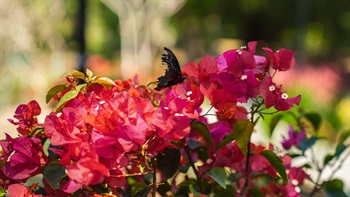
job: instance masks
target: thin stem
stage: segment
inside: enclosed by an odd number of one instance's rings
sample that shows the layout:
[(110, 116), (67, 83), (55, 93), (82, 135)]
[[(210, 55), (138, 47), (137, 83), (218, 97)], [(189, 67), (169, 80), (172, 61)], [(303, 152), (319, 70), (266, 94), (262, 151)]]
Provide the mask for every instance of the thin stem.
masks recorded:
[[(246, 196), (247, 189), (249, 185), (249, 181), (250, 165), (250, 146), (251, 142), (249, 141), (252, 139), (249, 139), (247, 146), (248, 146), (247, 149), (247, 154), (246, 152), (247, 156), (246, 162), (245, 177), (245, 181), (244, 186), (242, 192), (242, 196)], [(252, 111), (251, 116), (250, 122), (254, 123), (254, 115), (255, 113), (259, 108), (262, 104), (259, 104), (256, 109)]]
[(202, 181), (201, 175), (200, 177), (199, 173), (194, 164), (194, 162), (189, 149), (187, 145), (184, 148), (184, 149), (189, 160), (191, 166), (196, 176), (199, 188), (200, 188), (201, 193), (204, 193), (204, 190), (203, 185), (201, 179)]
[[(316, 167), (319, 172), (317, 179), (315, 183), (315, 185), (313, 189), (309, 195), (307, 196), (310, 197), (311, 197), (317, 193), (320, 189), (320, 184), (319, 182), (323, 171), (325, 167), (324, 165), (321, 169), (317, 164), (318, 163), (315, 163)], [(350, 150), (339, 162), (339, 164), (332, 172), (328, 180), (329, 181), (333, 179), (333, 177), (338, 170), (341, 169), (342, 166), (346, 158), (350, 155)]]
[(313, 189), (309, 195), (307, 196), (310, 197), (311, 197), (316, 194), (317, 191), (318, 193), (319, 189), (319, 182), (324, 168), (318, 170), (319, 172), (318, 176), (316, 180), (315, 185)]
[(261, 112), (267, 108), (265, 108), (258, 111), (259, 114), (268, 115), (272, 115), (277, 113), (281, 111), (267, 112)]
[(277, 70), (276, 68), (272, 76), (271, 77), (273, 78), (277, 72)]
[(152, 193), (152, 197), (156, 197), (157, 189), (156, 173), (157, 165), (157, 158), (154, 158), (153, 163), (153, 186)]
[(322, 170), (320, 166), (318, 165), (314, 151), (313, 147), (312, 149), (311, 147), (312, 161), (313, 162), (315, 166), (318, 171)]
[(242, 193), (243, 195), (241, 196), (246, 196), (246, 191), (249, 185), (249, 181), (248, 177), (249, 179), (250, 167), (250, 145), (251, 143), (249, 139), (247, 150), (247, 157), (246, 162), (245, 177), (245, 181), (244, 188)]
[(244, 111), (237, 106), (236, 109), (243, 113), (248, 114), (250, 113), (245, 111)]
[(348, 151), (346, 155), (339, 161), (339, 166), (338, 164), (337, 168), (334, 169), (331, 174), (329, 178), (329, 181), (333, 179), (333, 177), (338, 170), (341, 169), (342, 166), (345, 161), (350, 155), (350, 151)]
[(312, 147), (311, 149), (312, 159), (311, 157), (312, 162), (315, 166), (317, 170), (319, 173), (315, 182), (315, 185), (313, 189), (309, 195), (308, 196), (308, 197), (312, 197), (317, 191), (319, 191), (320, 187), (319, 189), (319, 182), (323, 171), (325, 166), (324, 166), (321, 168), (318, 164), (315, 158), (315, 155), (314, 150)]
[(218, 114), (203, 114), (205, 115), (200, 115), (199, 117), (212, 116), (216, 116)]

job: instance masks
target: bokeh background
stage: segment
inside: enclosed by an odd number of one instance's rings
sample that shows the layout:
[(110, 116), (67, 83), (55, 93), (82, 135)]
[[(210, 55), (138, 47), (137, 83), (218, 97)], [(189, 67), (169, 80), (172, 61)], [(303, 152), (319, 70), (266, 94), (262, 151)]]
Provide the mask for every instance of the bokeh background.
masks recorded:
[[(5, 132), (15, 136), (15, 128), (6, 121), (12, 117), (17, 106), (35, 99), (42, 107), (44, 115), (50, 112), (52, 105), (45, 103), (45, 96), (50, 87), (65, 80), (65, 74), (74, 69), (81, 70), (85, 68), (91, 69), (95, 75), (107, 76), (113, 79), (123, 79), (130, 78), (137, 74), (141, 83), (153, 82), (165, 71), (160, 59), (161, 50), (164, 45), (174, 51), (182, 65), (190, 61), (197, 61), (206, 54), (214, 56), (233, 48), (237, 48), (253, 40), (259, 41), (259, 47), (266, 46), (274, 49), (285, 48), (296, 51), (296, 67), (292, 72), (278, 74), (278, 81), (282, 83), (290, 95), (303, 94), (301, 107), (308, 111), (315, 111), (321, 113), (323, 120), (319, 135), (331, 140), (318, 146), (331, 148), (340, 132), (350, 129), (350, 0), (248, 0), (123, 0), (0, 0), (0, 136), (2, 140)], [(347, 158), (344, 169), (337, 175), (345, 181), (347, 194), (350, 191), (350, 162)], [(268, 134), (263, 133), (261, 139), (268, 139)], [(322, 150), (322, 154), (326, 154), (327, 150)], [(44, 116), (38, 118), (43, 120)]]

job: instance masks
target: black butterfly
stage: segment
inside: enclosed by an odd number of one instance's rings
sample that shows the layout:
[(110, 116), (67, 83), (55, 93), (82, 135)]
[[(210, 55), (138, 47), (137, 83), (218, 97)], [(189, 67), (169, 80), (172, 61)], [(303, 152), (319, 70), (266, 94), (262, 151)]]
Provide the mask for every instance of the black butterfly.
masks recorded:
[(154, 89), (158, 91), (159, 91), (167, 87), (170, 87), (176, 84), (181, 83), (183, 82), (186, 77), (187, 76), (182, 76), (182, 75), (179, 63), (176, 57), (173, 52), (169, 49), (165, 47), (164, 46), (164, 50), (168, 53), (166, 54), (162, 54), (162, 58), (161, 56), (162, 62), (163, 62), (167, 64), (167, 68), (165, 72), (165, 75), (159, 77), (157, 83), (157, 87)]

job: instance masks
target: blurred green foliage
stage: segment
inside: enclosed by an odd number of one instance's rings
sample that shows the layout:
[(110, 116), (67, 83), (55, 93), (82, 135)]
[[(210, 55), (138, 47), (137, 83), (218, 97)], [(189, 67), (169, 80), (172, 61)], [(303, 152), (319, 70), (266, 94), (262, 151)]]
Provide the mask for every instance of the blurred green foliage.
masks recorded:
[(231, 1), (227, 0), (219, 1), (204, 0), (200, 1), (190, 1), (170, 20), (178, 32), (178, 42), (180, 46), (188, 47), (193, 39), (199, 40), (200, 46), (197, 46), (201, 53), (210, 51), (211, 42), (217, 37), (236, 38), (241, 39), (246, 42), (253, 40), (263, 41), (268, 43), (271, 47), (276, 48), (284, 47), (305, 52), (307, 57), (313, 60), (333, 60), (342, 56), (350, 54), (350, 39), (348, 35), (350, 34), (350, 1), (340, 0), (333, 1), (317, 0), (288, 0), (284, 1), (264, 0), (240, 1)]
[[(189, 52), (192, 57), (199, 57), (206, 53), (213, 53), (212, 42), (219, 38), (228, 38), (239, 39), (245, 42), (253, 40), (263, 41), (267, 45), (274, 48), (284, 47), (299, 51), (307, 60), (316, 61), (324, 61), (335, 60), (350, 53), (350, 1), (344, 0), (329, 1), (325, 0), (287, 0), (283, 1), (273, 0), (252, 0), (248, 1), (240, 0), (222, 0), (218, 1), (206, 0), (188, 0), (182, 9), (170, 18), (170, 23), (177, 36), (177, 46)], [(101, 54), (109, 58), (113, 57), (115, 51), (120, 50), (120, 38), (118, 34), (118, 17), (106, 6), (101, 1), (87, 0), (87, 36), (88, 51)], [(66, 1), (68, 16), (73, 22), (78, 5), (78, 1)], [(75, 35), (72, 31), (70, 36), (66, 36), (67, 41), (72, 43)], [(69, 45), (74, 49), (74, 44)]]
[[(90, 54), (100, 54), (104, 56), (109, 59), (113, 59), (115, 52), (120, 50), (120, 40), (118, 18), (113, 12), (100, 1), (91, 0), (87, 0), (86, 17), (87, 19), (86, 30), (85, 34), (86, 38), (87, 49)], [(78, 36), (75, 27), (78, 21), (76, 20), (78, 12), (79, 6), (79, 1), (65, 1), (67, 10), (67, 18), (71, 24), (70, 28), (66, 28), (62, 29), (69, 48), (73, 50), (79, 50), (79, 45), (76, 41)], [(70, 31), (69, 33), (64, 31)]]

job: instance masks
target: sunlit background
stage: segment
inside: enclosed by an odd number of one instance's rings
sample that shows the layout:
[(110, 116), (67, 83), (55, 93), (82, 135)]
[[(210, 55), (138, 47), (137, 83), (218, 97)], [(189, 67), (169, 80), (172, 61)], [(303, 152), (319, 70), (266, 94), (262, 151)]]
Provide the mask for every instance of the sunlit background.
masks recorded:
[[(96, 75), (106, 76), (113, 79), (130, 78), (137, 74), (142, 84), (154, 81), (164, 72), (165, 67), (161, 64), (160, 57), (162, 47), (165, 46), (173, 50), (182, 65), (190, 61), (196, 61), (207, 54), (215, 56), (228, 49), (237, 48), (253, 40), (259, 41), (259, 47), (266, 46), (276, 50), (282, 47), (296, 51), (296, 69), (288, 73), (281, 73), (277, 80), (282, 83), (290, 95), (303, 94), (301, 106), (306, 110), (321, 112), (323, 119), (320, 134), (335, 142), (340, 132), (350, 128), (350, 1), (346, 0), (327, 1), (323, 0), (288, 0), (282, 1), (252, 0), (248, 1), (240, 0), (225, 0), (216, 1), (208, 0), (88, 0), (0, 0), (0, 136), (2, 140), (5, 132), (15, 135), (15, 128), (6, 121), (12, 117), (17, 106), (35, 99), (42, 106), (43, 114), (48, 114), (52, 106), (45, 103), (45, 96), (48, 89), (54, 85), (63, 81), (66, 73), (74, 69), (90, 68)], [(350, 177), (349, 160), (343, 165), (348, 167), (342, 173)], [(350, 193), (350, 180), (346, 184), (348, 193)]]

